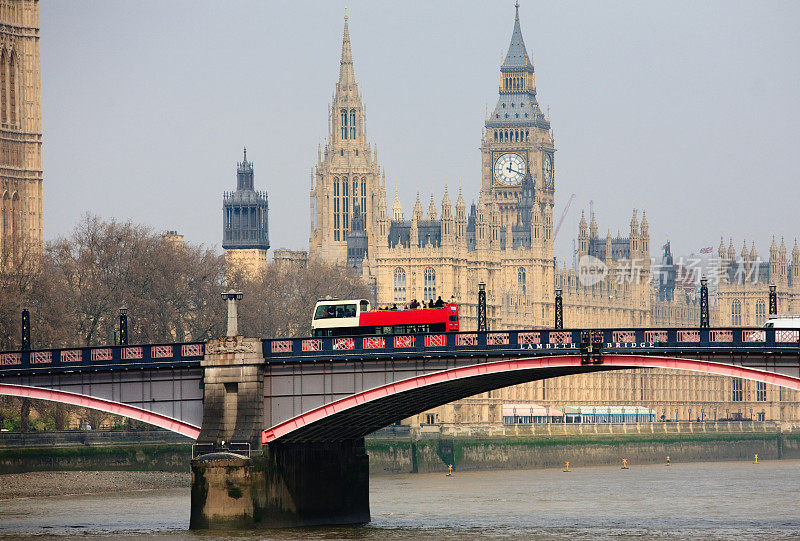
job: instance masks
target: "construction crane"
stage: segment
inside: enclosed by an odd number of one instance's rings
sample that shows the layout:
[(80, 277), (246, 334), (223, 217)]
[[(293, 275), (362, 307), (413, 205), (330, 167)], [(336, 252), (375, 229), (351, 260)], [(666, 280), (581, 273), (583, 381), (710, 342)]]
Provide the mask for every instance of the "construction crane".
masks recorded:
[(571, 204), (577, 195), (573, 193), (570, 197), (563, 211), (555, 230), (553, 237), (555, 241), (555, 239), (564, 221)]

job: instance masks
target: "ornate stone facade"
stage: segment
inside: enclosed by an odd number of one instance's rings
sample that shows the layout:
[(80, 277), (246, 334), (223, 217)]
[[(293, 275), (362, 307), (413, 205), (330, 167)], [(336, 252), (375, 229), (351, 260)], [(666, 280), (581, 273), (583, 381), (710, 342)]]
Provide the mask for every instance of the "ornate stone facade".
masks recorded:
[[(555, 289), (562, 289), (565, 328), (673, 326), (698, 326), (699, 310), (695, 294), (673, 288), (676, 282), (651, 284), (650, 228), (644, 213), (633, 212), (627, 237), (600, 236), (594, 216), (580, 218), (577, 257), (581, 262), (574, 269), (558, 268), (554, 256), (555, 143), (549, 117), (543, 113), (537, 100), (533, 64), (523, 43), (518, 6), (508, 52), (500, 68), (499, 96), (495, 107), (485, 120), (481, 143), (481, 185), (477, 202), (467, 207), (460, 186), (454, 207), (447, 186), (439, 206), (432, 195), (425, 211), (419, 193), (409, 219), (405, 219), (397, 192), (390, 210), (386, 200), (385, 181), (364, 138), (366, 123), (353, 74), (349, 32), (345, 21), (340, 77), (329, 116), (329, 138), (312, 179), (310, 257), (349, 265), (374, 285), (378, 305), (406, 304), (412, 301), (454, 297), (460, 304), (461, 327), (465, 330), (477, 328), (477, 283), (486, 282), (488, 319), (491, 330), (553, 327)], [(501, 403), (535, 402), (544, 405), (587, 404), (610, 405), (641, 404), (667, 419), (749, 418), (751, 411), (771, 419), (798, 418), (798, 394), (774, 388), (757, 389), (755, 384), (725, 378), (652, 369), (565, 377), (502, 389), (421, 414), (415, 421), (499, 423)], [(742, 293), (719, 287), (720, 305), (724, 311), (728, 298)], [(660, 266), (673, 264), (668, 247)], [(714, 310), (711, 322), (729, 323)], [(754, 294), (766, 299), (764, 286)], [(603, 272), (587, 273), (591, 265)]]
[(358, 205), (365, 219), (367, 233), (375, 242), (374, 226), (378, 201), (383, 200), (385, 205), (384, 180), (377, 162), (377, 152), (368, 143), (366, 133), (366, 114), (355, 78), (347, 18), (345, 17), (339, 77), (328, 113), (328, 140), (324, 148), (318, 150), (317, 165), (312, 172), (310, 198), (310, 226), (309, 257), (345, 263), (347, 258), (347, 239), (354, 207)]
[(0, 264), (9, 264), (29, 248), (40, 252), (43, 246), (42, 139), (38, 0), (0, 0)]

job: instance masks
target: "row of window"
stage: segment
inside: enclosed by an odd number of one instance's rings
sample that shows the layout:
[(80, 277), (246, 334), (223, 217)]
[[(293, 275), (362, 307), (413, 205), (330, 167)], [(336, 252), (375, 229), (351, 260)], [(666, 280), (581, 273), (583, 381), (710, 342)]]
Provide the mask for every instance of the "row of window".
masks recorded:
[[(742, 304), (740, 300), (734, 300), (731, 305), (731, 325), (736, 326), (742, 326)], [(756, 325), (761, 327), (766, 321), (766, 306), (764, 300), (758, 300), (755, 305)]]
[(351, 109), (349, 113), (349, 129), (348, 126), (348, 113), (347, 109), (341, 109), (341, 137), (343, 140), (352, 139), (356, 139), (356, 109)]
[(525, 142), (529, 141), (529, 130), (494, 130), (493, 132), (494, 142)]
[[(430, 268), (425, 268), (423, 275), (424, 279), (423, 286), (423, 300), (428, 301), (433, 300), (437, 298), (436, 289), (436, 273), (434, 269)], [(402, 268), (396, 268), (394, 274), (394, 302), (407, 302), (406, 289), (406, 271)]]
[(504, 77), (504, 90), (511, 91), (519, 91), (524, 90), (525, 84), (524, 77)]
[(351, 185), (347, 177), (340, 178), (334, 176), (333, 185), (333, 199), (334, 241), (346, 240), (348, 231), (350, 227), (350, 209), (358, 203), (362, 213), (366, 211), (366, 177), (360, 178), (360, 195), (359, 192), (359, 178), (353, 178)]
[[(743, 391), (744, 387), (743, 380), (740, 378), (733, 378), (732, 383), (732, 396), (731, 400), (735, 402), (739, 402), (743, 401), (744, 395)], [(757, 381), (756, 384), (756, 401), (767, 401), (767, 388), (765, 382)]]

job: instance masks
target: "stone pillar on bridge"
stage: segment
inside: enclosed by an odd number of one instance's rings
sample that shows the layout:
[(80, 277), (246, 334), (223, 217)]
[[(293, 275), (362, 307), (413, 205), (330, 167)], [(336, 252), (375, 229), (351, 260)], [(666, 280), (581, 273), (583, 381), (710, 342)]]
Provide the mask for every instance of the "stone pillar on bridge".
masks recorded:
[(261, 433), (263, 429), (263, 389), (264, 381), (262, 343), (260, 339), (233, 336), (210, 340), (206, 344), (206, 354), (200, 365), (204, 368), (204, 390), (202, 426), (197, 441), (198, 449), (218, 450), (225, 449), (242, 452), (258, 450), (261, 445)]

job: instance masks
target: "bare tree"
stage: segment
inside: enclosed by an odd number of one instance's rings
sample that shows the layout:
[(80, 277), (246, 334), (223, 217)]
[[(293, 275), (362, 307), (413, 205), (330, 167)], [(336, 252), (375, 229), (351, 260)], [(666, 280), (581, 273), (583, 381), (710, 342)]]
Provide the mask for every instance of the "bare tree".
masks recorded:
[(312, 261), (304, 269), (294, 265), (273, 263), (267, 266), (263, 274), (253, 277), (239, 275), (231, 277), (231, 283), (241, 288), (244, 294), (239, 310), (240, 330), (244, 335), (262, 337), (293, 337), (309, 335), (313, 309), (316, 301), (327, 297), (372, 299), (372, 293), (366, 282), (347, 267)]

